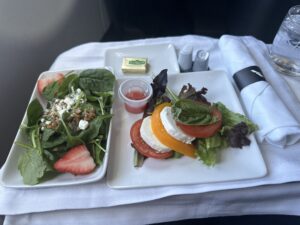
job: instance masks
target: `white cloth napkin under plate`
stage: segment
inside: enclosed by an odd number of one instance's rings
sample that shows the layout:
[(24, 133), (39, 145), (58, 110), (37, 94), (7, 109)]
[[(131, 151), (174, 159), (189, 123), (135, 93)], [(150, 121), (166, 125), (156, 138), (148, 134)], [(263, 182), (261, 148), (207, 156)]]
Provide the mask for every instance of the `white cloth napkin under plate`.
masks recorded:
[[(259, 141), (261, 142), (265, 141), (273, 145), (283, 147), (297, 143), (300, 139), (300, 125), (293, 115), (279, 97), (271, 85), (265, 81), (259, 81), (246, 86), (241, 91), (241, 98), (248, 114), (251, 120), (256, 123), (259, 127), (257, 134)], [(230, 75), (233, 75), (242, 69), (252, 66), (258, 66), (255, 60), (244, 43), (243, 40), (237, 37), (227, 35), (223, 35), (219, 41), (219, 47), (222, 53), (224, 61), (228, 68)]]
[[(109, 188), (106, 184), (105, 179), (94, 183), (62, 187), (35, 189), (19, 189), (7, 188), (0, 186), (0, 214), (9, 215), (4, 225), (29, 224), (112, 224), (130, 224), (134, 220), (136, 224), (152, 223), (191, 218), (249, 214), (281, 214), (300, 215), (299, 200), (300, 189), (298, 183), (285, 183), (295, 181), (300, 181), (300, 174), (299, 155), (300, 143), (286, 147), (287, 151), (272, 145), (265, 143), (259, 145), (268, 169), (268, 173), (265, 177), (240, 181), (211, 183), (165, 187), (159, 187), (118, 190)], [(51, 69), (56, 70), (95, 67), (104, 66), (104, 53), (106, 49), (113, 47), (119, 47), (146, 44), (170, 43), (175, 45), (176, 49), (180, 49), (187, 43), (192, 44), (195, 49), (205, 49), (209, 45), (217, 43), (217, 40), (205, 37), (188, 35), (179, 37), (159, 38), (124, 42), (94, 43), (88, 43), (69, 50), (58, 57)], [(218, 48), (209, 49), (210, 55), (209, 66), (211, 70), (227, 69)], [(164, 197), (176, 195), (173, 202), (164, 201)], [(257, 40), (249, 37), (249, 44), (258, 44)], [(254, 58), (259, 57), (259, 52), (255, 52)], [(256, 51), (263, 51), (260, 45)], [(244, 40), (248, 37), (239, 37)], [(198, 199), (194, 202), (190, 199)], [(119, 215), (122, 220), (118, 220)]]

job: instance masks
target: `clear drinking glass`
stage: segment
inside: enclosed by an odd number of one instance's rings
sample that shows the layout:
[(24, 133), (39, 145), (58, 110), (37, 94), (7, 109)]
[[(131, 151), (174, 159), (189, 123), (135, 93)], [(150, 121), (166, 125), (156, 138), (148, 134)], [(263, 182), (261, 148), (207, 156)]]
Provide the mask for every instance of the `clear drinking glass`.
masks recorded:
[(277, 70), (285, 74), (289, 75), (300, 76), (300, 5), (290, 8), (279, 29), (269, 50), (270, 56)]

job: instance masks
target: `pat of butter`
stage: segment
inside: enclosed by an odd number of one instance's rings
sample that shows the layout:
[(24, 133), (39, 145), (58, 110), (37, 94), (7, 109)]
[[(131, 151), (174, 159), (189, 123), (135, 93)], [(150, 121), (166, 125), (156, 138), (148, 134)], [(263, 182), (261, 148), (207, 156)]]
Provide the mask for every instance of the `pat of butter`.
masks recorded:
[(126, 57), (124, 58), (123, 59), (122, 66), (121, 68), (124, 73), (146, 73), (147, 71), (147, 58), (130, 58)]

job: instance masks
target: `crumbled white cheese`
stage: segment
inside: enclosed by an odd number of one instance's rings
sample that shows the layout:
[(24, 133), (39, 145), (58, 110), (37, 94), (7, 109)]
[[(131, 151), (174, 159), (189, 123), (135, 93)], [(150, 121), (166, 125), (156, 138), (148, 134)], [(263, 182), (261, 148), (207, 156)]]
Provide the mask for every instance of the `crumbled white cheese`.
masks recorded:
[(80, 130), (84, 130), (88, 127), (89, 123), (88, 121), (84, 120), (80, 120), (78, 126), (78, 127)]
[[(50, 107), (45, 110), (44, 117), (40, 120), (41, 122), (41, 127), (43, 127), (46, 125), (50, 125), (53, 121), (57, 119), (57, 116), (62, 117), (62, 115), (66, 112), (70, 112), (72, 108), (76, 105), (85, 103), (86, 101), (85, 95), (83, 91), (81, 89), (77, 88), (75, 92), (73, 88), (72, 89), (72, 93), (66, 95), (64, 99), (59, 99), (57, 98), (50, 102)], [(79, 129), (83, 130), (87, 128), (88, 126), (88, 121), (81, 120), (79, 126), (78, 124)]]
[(74, 99), (71, 98), (67, 96), (64, 100), (63, 100), (66, 105), (67, 103), (67, 107), (71, 107), (74, 103), (75, 105), (75, 103)]

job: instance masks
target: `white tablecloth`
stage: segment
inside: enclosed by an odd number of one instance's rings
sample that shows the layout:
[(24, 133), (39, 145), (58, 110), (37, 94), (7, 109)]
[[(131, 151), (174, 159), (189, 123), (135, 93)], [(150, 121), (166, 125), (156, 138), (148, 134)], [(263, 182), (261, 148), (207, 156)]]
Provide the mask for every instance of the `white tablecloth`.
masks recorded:
[[(293, 181), (300, 181), (300, 168), (298, 160), (300, 155), (300, 145), (298, 144), (284, 150), (265, 144), (260, 147), (268, 168), (268, 175), (262, 178), (249, 180), (209, 184), (124, 190), (114, 190), (107, 187), (104, 181), (85, 185), (61, 188), (53, 188), (34, 190), (19, 190), (0, 187), (0, 214), (6, 215), (5, 224), (44, 224), (46, 220), (48, 224), (92, 224), (96, 223), (111, 224), (142, 224), (192, 218), (200, 218), (216, 216), (255, 214), (277, 214), (300, 215), (300, 198), (296, 198), (300, 193), (300, 183)], [(186, 44), (192, 44), (195, 49), (205, 49), (210, 51), (209, 69), (226, 69), (226, 65), (224, 65), (217, 45), (217, 40), (205, 37), (195, 36), (183, 36), (179, 37), (149, 39), (126, 42), (104, 43), (89, 43), (74, 48), (60, 55), (50, 69), (54, 70), (77, 69), (99, 67), (104, 66), (104, 53), (107, 48), (136, 45), (163, 43), (173, 43), (178, 50)], [(291, 88), (297, 88), (297, 79), (291, 78), (287, 78)], [(299, 92), (295, 89), (296, 95), (300, 98)]]

